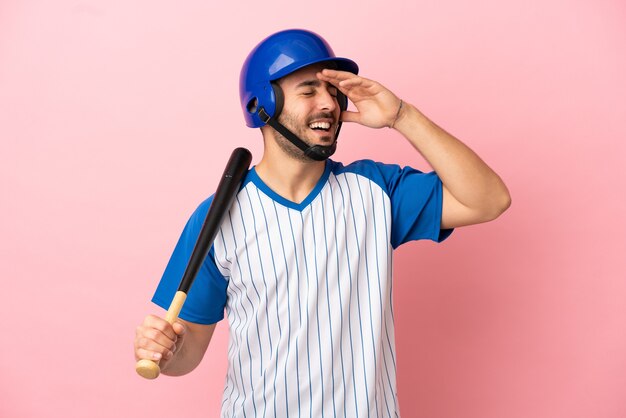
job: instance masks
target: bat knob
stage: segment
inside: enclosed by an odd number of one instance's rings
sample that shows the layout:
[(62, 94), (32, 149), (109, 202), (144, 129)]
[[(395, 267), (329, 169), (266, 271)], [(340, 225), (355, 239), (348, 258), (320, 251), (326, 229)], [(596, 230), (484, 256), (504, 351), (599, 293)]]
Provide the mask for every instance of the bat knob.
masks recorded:
[(137, 362), (135, 368), (137, 373), (141, 376), (147, 379), (154, 379), (158, 377), (160, 373), (160, 369), (158, 364), (150, 360), (142, 359)]

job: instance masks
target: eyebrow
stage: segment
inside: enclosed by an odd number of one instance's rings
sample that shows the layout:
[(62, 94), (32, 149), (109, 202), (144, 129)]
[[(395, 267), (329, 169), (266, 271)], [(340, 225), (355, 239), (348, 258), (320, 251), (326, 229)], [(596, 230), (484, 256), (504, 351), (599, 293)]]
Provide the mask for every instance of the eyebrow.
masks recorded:
[[(321, 86), (321, 81), (316, 79), (312, 79), (310, 80), (306, 80), (298, 84), (295, 88), (297, 89), (305, 87), (316, 87), (316, 88)], [(329, 88), (336, 89), (337, 89), (335, 86), (329, 83)]]
[(307, 80), (300, 83), (296, 86), (296, 88), (307, 87), (319, 87), (321, 83), (320, 80)]

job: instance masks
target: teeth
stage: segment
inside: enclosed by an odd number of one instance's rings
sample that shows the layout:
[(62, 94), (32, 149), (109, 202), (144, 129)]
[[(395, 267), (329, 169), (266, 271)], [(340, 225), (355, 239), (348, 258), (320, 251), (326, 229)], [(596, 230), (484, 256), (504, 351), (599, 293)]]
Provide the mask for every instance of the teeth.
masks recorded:
[(317, 129), (315, 128), (327, 130), (329, 129), (331, 124), (327, 122), (315, 122), (313, 123), (312, 123), (308, 126), (312, 129)]

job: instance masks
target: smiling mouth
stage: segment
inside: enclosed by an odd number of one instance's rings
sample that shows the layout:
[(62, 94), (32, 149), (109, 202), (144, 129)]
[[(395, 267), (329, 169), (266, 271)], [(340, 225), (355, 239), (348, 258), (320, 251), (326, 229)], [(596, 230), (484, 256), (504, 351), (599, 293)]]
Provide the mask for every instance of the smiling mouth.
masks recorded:
[(309, 123), (309, 128), (317, 131), (328, 132), (329, 132), (331, 125), (331, 123), (327, 122), (315, 122), (310, 124)]

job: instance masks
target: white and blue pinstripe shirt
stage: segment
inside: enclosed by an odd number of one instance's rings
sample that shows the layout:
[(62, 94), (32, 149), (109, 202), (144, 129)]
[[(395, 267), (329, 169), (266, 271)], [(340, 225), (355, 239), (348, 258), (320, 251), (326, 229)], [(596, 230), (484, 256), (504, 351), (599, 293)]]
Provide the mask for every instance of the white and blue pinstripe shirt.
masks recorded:
[[(252, 168), (219, 231), (213, 246), (189, 293), (180, 317), (191, 322), (209, 324), (222, 320), (226, 311), (230, 329), (227, 376), (222, 408), (222, 417), (399, 417), (396, 387), (396, 366), (392, 301), (392, 249), (407, 241), (419, 239), (444, 240), (451, 231), (440, 231), (442, 196), (441, 182), (434, 172), (425, 174), (413, 169), (360, 160), (347, 166), (328, 160), (325, 172), (312, 192), (303, 202), (296, 204), (279, 196), (265, 185)], [(186, 225), (153, 299), (158, 305), (167, 308), (179, 283), (211, 202), (210, 198), (201, 204)]]

